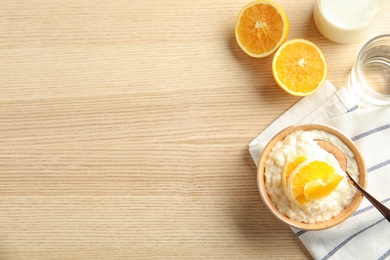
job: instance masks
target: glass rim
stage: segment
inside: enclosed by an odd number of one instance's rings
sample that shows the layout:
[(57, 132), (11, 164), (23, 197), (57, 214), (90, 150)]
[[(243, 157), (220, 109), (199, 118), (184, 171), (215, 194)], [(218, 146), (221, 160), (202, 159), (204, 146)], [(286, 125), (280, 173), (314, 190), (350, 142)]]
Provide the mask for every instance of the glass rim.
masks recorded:
[(361, 48), (357, 56), (357, 63), (359, 66), (357, 67), (360, 67), (360, 56), (361, 58), (364, 52), (371, 44), (379, 39), (389, 38), (390, 41), (390, 34), (382, 34), (374, 37), (367, 41)]
[[(361, 59), (363, 56), (367, 48), (369, 48), (372, 43), (377, 42), (377, 41), (383, 39), (387, 39), (389, 42), (389, 46), (390, 44), (390, 34), (382, 34), (374, 37), (365, 43), (359, 52), (357, 57), (355, 67), (356, 65), (356, 70), (358, 75), (355, 75), (359, 78), (361, 77), (360, 72), (363, 62)], [(364, 86), (373, 98), (377, 99), (381, 99), (390, 100), (390, 94), (386, 94), (378, 92), (373, 89), (366, 83), (362, 80), (361, 80)]]

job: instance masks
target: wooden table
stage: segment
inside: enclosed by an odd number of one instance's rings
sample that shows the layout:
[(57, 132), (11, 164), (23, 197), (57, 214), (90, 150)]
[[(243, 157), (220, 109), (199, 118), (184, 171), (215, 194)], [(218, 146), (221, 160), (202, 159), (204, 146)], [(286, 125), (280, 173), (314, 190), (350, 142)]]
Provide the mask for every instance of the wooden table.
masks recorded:
[[(234, 26), (237, 13), (248, 1), (134, 1), (61, 1), (49, 0), (23, 1), (4, 0), (0, 10), (0, 259), (186, 259), (311, 258), (310, 254), (288, 227), (280, 222), (267, 210), (258, 193), (256, 182), (256, 168), (248, 152), (248, 143), (275, 119), (300, 99), (278, 89), (271, 75), (271, 57), (263, 59), (250, 58), (238, 46), (234, 37)], [(343, 45), (330, 42), (317, 31), (312, 16), (313, 0), (298, 1), (278, 0), (292, 23), (289, 38), (305, 38), (314, 42), (322, 49), (328, 62), (328, 79), (337, 87), (345, 86), (350, 69), (360, 48), (366, 40), (378, 34), (389, 32), (390, 20), (386, 8), (364, 41), (352, 44)]]

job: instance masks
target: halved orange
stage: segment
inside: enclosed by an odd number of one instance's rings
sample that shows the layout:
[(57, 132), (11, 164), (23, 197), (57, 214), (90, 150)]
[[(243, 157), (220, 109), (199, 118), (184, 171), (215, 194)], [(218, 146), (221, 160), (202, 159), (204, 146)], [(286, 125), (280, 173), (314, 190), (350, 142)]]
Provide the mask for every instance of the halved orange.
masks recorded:
[(290, 94), (297, 96), (305, 96), (314, 93), (322, 85), (326, 78), (327, 72), (327, 66), (325, 58), (321, 50), (313, 43), (307, 40), (301, 39), (288, 40), (282, 45), (279, 48), (274, 55), (272, 65), (272, 72), (275, 80), (280, 87)]
[(289, 30), (289, 22), (285, 13), (281, 7), (272, 1), (266, 0), (258, 0), (250, 3), (241, 9), (237, 17), (235, 28), (235, 37), (241, 49), (250, 56), (257, 58), (265, 57), (275, 52), (277, 49), (287, 38)]
[(302, 166), (292, 173), (289, 179), (289, 191), (292, 198), (300, 204), (307, 204), (310, 200), (314, 200), (323, 198), (329, 195), (338, 185), (344, 177), (336, 173), (334, 168), (325, 161), (319, 161), (315, 160), (317, 161), (312, 161)]

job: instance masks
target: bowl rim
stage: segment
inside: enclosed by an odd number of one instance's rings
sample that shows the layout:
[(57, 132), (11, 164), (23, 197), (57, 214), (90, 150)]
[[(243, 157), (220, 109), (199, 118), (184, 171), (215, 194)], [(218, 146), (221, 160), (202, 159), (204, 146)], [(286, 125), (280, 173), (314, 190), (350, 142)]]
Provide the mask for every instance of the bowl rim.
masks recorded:
[(337, 225), (349, 218), (357, 209), (361, 204), (363, 197), (361, 192), (357, 191), (351, 203), (346, 207), (336, 216), (326, 221), (312, 224), (296, 221), (279, 212), (279, 211), (269, 196), (265, 186), (264, 165), (269, 153), (277, 142), (281, 141), (288, 135), (296, 131), (301, 130), (305, 131), (318, 129), (319, 130), (323, 130), (338, 137), (353, 153), (358, 166), (359, 178), (358, 183), (365, 189), (367, 185), (367, 174), (364, 160), (361, 154), (351, 139), (347, 137), (337, 129), (327, 125), (321, 124), (302, 124), (300, 125), (292, 125), (283, 129), (272, 138), (265, 147), (259, 159), (257, 170), (257, 184), (260, 195), (267, 208), (279, 219), (285, 223), (293, 227), (305, 230), (320, 230), (329, 228)]

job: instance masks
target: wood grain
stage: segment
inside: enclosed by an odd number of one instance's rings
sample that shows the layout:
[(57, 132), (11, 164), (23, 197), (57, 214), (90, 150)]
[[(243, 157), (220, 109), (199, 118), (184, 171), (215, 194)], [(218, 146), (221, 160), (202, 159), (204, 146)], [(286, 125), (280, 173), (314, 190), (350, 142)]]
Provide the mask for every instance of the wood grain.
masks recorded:
[[(236, 14), (248, 2), (242, 1), (90, 1), (58, 1), (54, 0), (6, 1), (1, 2), (0, 16), (0, 259), (191, 259), (214, 258), (242, 259), (255, 258), (280, 259), (288, 258), (307, 259), (310, 255), (292, 231), (270, 214), (259, 197), (256, 184), (256, 168), (247, 150), (249, 142), (275, 119), (300, 99), (288, 95), (277, 87), (271, 75), (271, 58), (256, 60), (245, 55), (236, 44), (233, 31)], [(364, 42), (347, 45), (334, 44), (321, 36), (315, 27), (312, 16), (313, 0), (295, 2), (280, 0), (280, 4), (288, 14), (291, 24), (290, 38), (306, 38), (315, 42), (322, 48), (328, 61), (329, 70), (328, 79), (338, 87), (344, 85), (358, 51)], [(383, 14), (367, 37), (387, 32), (390, 20)]]

